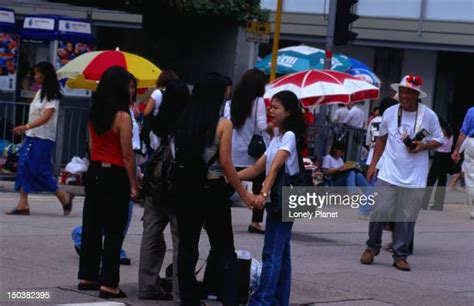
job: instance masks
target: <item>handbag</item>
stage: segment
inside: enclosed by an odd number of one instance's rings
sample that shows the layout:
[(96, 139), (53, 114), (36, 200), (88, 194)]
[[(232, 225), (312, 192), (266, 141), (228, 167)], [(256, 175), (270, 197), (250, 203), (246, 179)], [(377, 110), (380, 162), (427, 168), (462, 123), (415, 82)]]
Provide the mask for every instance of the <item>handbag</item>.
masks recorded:
[(298, 151), (298, 155), (299, 167), (300, 171), (293, 175), (289, 175), (286, 171), (286, 164), (283, 164), (279, 170), (277, 176), (273, 185), (271, 189), (270, 198), (271, 202), (266, 204), (267, 212), (273, 214), (281, 215), (282, 210), (283, 196), (283, 187), (313, 186), (314, 185), (312, 181), (311, 174), (304, 169), (304, 165), (300, 154)]
[(260, 158), (265, 152), (266, 150), (266, 146), (262, 135), (256, 134), (257, 114), (257, 104), (256, 102), (255, 110), (254, 131), (253, 135), (250, 142), (248, 146), (248, 150), (247, 151), (248, 155), (256, 158)]

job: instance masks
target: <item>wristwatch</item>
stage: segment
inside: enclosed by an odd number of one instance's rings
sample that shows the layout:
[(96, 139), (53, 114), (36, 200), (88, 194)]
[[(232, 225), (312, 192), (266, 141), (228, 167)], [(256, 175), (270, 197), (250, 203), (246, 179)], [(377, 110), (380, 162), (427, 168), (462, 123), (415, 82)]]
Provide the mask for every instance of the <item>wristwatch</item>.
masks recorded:
[(260, 192), (260, 195), (263, 195), (266, 199), (268, 195), (268, 193), (264, 192)]

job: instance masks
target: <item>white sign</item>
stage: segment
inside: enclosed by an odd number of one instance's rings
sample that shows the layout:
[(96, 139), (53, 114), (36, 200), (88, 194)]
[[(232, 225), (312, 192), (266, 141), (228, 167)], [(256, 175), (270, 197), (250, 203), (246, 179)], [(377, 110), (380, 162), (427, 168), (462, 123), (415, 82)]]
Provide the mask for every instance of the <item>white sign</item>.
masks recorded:
[(91, 34), (91, 24), (86, 22), (75, 21), (67, 20), (59, 20), (59, 31), (66, 32), (80, 33), (87, 34)]
[(33, 29), (50, 30), (54, 30), (54, 25), (55, 21), (54, 19), (35, 17), (26, 17), (24, 21), (23, 29), (24, 28)]
[(15, 24), (14, 12), (12, 11), (8, 11), (0, 10), (0, 22), (9, 23)]
[(270, 35), (268, 34), (256, 33), (246, 32), (246, 40), (249, 42), (255, 42), (264, 43), (268, 43), (270, 39)]

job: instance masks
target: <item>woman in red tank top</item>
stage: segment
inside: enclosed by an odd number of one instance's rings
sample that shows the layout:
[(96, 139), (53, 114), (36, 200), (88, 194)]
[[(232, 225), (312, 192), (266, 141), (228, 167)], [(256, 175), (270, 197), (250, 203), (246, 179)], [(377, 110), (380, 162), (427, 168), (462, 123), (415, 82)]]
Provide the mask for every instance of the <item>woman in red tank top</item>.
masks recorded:
[[(78, 285), (79, 290), (100, 290), (99, 297), (104, 298), (121, 298), (126, 297), (125, 293), (119, 289), (119, 275), (120, 253), (124, 237), (124, 232), (128, 217), (128, 204), (130, 199), (137, 196), (134, 158), (131, 139), (132, 135), (132, 123), (128, 108), (129, 102), (129, 73), (122, 68), (116, 66), (110, 68), (103, 74), (95, 94), (92, 99), (89, 128), (90, 138), (91, 164), (85, 176), (85, 189), (86, 195), (83, 216), (83, 231), (81, 244), (79, 272), (78, 277), (80, 281)], [(104, 242), (102, 247), (102, 236), (104, 236)]]

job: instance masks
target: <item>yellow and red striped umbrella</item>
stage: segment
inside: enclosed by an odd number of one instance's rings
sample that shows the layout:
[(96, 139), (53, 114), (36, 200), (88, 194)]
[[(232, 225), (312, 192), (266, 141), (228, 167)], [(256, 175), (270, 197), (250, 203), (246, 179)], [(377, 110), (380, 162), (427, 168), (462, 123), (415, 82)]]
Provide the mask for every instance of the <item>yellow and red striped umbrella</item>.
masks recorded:
[(138, 88), (143, 90), (147, 88), (154, 87), (157, 79), (161, 71), (158, 67), (146, 59), (137, 55), (121, 51), (117, 49), (118, 50), (98, 51), (88, 52), (76, 58), (69, 62), (57, 71), (58, 79), (68, 79), (66, 84), (71, 88), (77, 88), (95, 90), (102, 75), (110, 66), (121, 66), (129, 72), (134, 75), (138, 82)]

